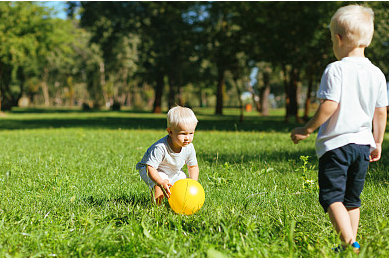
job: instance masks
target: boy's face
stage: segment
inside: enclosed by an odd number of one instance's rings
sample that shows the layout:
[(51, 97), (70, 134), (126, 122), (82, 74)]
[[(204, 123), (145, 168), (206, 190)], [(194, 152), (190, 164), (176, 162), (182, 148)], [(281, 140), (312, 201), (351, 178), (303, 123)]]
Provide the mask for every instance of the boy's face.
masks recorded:
[(171, 138), (173, 147), (171, 146), (174, 151), (179, 150), (182, 148), (180, 147), (185, 147), (191, 143), (193, 141), (196, 124), (179, 124), (178, 126), (174, 126), (167, 128), (168, 133)]

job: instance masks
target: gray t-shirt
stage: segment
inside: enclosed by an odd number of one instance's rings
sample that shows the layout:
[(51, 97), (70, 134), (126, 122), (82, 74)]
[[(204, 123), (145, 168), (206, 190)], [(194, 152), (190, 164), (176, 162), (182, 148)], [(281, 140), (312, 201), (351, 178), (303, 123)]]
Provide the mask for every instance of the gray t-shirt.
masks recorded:
[(185, 164), (188, 166), (193, 166), (197, 165), (197, 161), (196, 154), (194, 147), (192, 143), (182, 148), (180, 153), (175, 153), (170, 147), (167, 140), (169, 136), (168, 135), (155, 142), (152, 146), (148, 148), (141, 161), (137, 163), (136, 168), (138, 170), (143, 169), (147, 164), (157, 169), (158, 172), (164, 173), (170, 177), (174, 176), (177, 172), (183, 171), (182, 169)]

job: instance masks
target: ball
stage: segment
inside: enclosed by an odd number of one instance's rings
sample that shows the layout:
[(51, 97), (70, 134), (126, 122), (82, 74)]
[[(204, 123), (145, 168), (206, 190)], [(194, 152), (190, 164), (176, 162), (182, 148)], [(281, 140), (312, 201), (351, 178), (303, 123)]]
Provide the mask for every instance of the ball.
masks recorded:
[(205, 199), (205, 193), (203, 187), (195, 180), (187, 178), (188, 179), (182, 179), (177, 181), (170, 189), (171, 194), (168, 200), (170, 206), (176, 213), (189, 215), (193, 214), (199, 210), (203, 206)]

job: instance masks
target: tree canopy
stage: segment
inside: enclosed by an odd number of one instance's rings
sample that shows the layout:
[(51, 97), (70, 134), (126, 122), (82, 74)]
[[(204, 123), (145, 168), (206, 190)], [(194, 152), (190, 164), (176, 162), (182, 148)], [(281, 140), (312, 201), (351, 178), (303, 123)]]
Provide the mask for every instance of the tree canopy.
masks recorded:
[[(216, 114), (223, 114), (223, 107), (227, 105), (243, 106), (240, 95), (246, 91), (251, 93), (258, 109), (265, 114), (270, 92), (274, 92), (285, 103), (287, 120), (291, 116), (298, 118), (298, 110), (304, 100), (308, 109), (312, 93), (319, 81), (322, 71), (328, 63), (334, 61), (328, 26), (332, 14), (341, 6), (349, 4), (345, 2), (188, 2), (184, 1), (176, 2), (96, 2), (82, 1), (78, 2), (67, 2), (68, 19), (55, 18), (51, 9), (33, 2), (1, 2), (0, 7), (0, 106), (4, 109), (11, 109), (24, 96), (34, 103), (47, 105), (82, 105), (86, 108), (99, 108), (103, 106), (118, 107), (125, 105), (140, 107), (151, 105), (154, 113), (177, 104), (184, 105), (214, 106)], [(385, 61), (389, 55), (389, 29), (388, 4), (384, 2), (366, 2), (360, 3), (372, 7), (375, 12), (375, 34), (372, 45), (366, 50), (367, 56), (388, 75), (389, 67)], [(254, 82), (250, 79), (254, 68), (260, 81)]]

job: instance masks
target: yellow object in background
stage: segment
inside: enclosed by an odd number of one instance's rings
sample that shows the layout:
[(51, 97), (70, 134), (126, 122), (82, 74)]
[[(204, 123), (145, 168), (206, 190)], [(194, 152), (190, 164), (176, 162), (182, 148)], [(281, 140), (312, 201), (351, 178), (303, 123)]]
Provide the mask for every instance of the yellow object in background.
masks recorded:
[(188, 179), (182, 179), (177, 181), (170, 189), (171, 194), (168, 200), (170, 206), (176, 213), (190, 215), (196, 212), (203, 206), (205, 199), (205, 193), (203, 187), (195, 180), (186, 178)]

